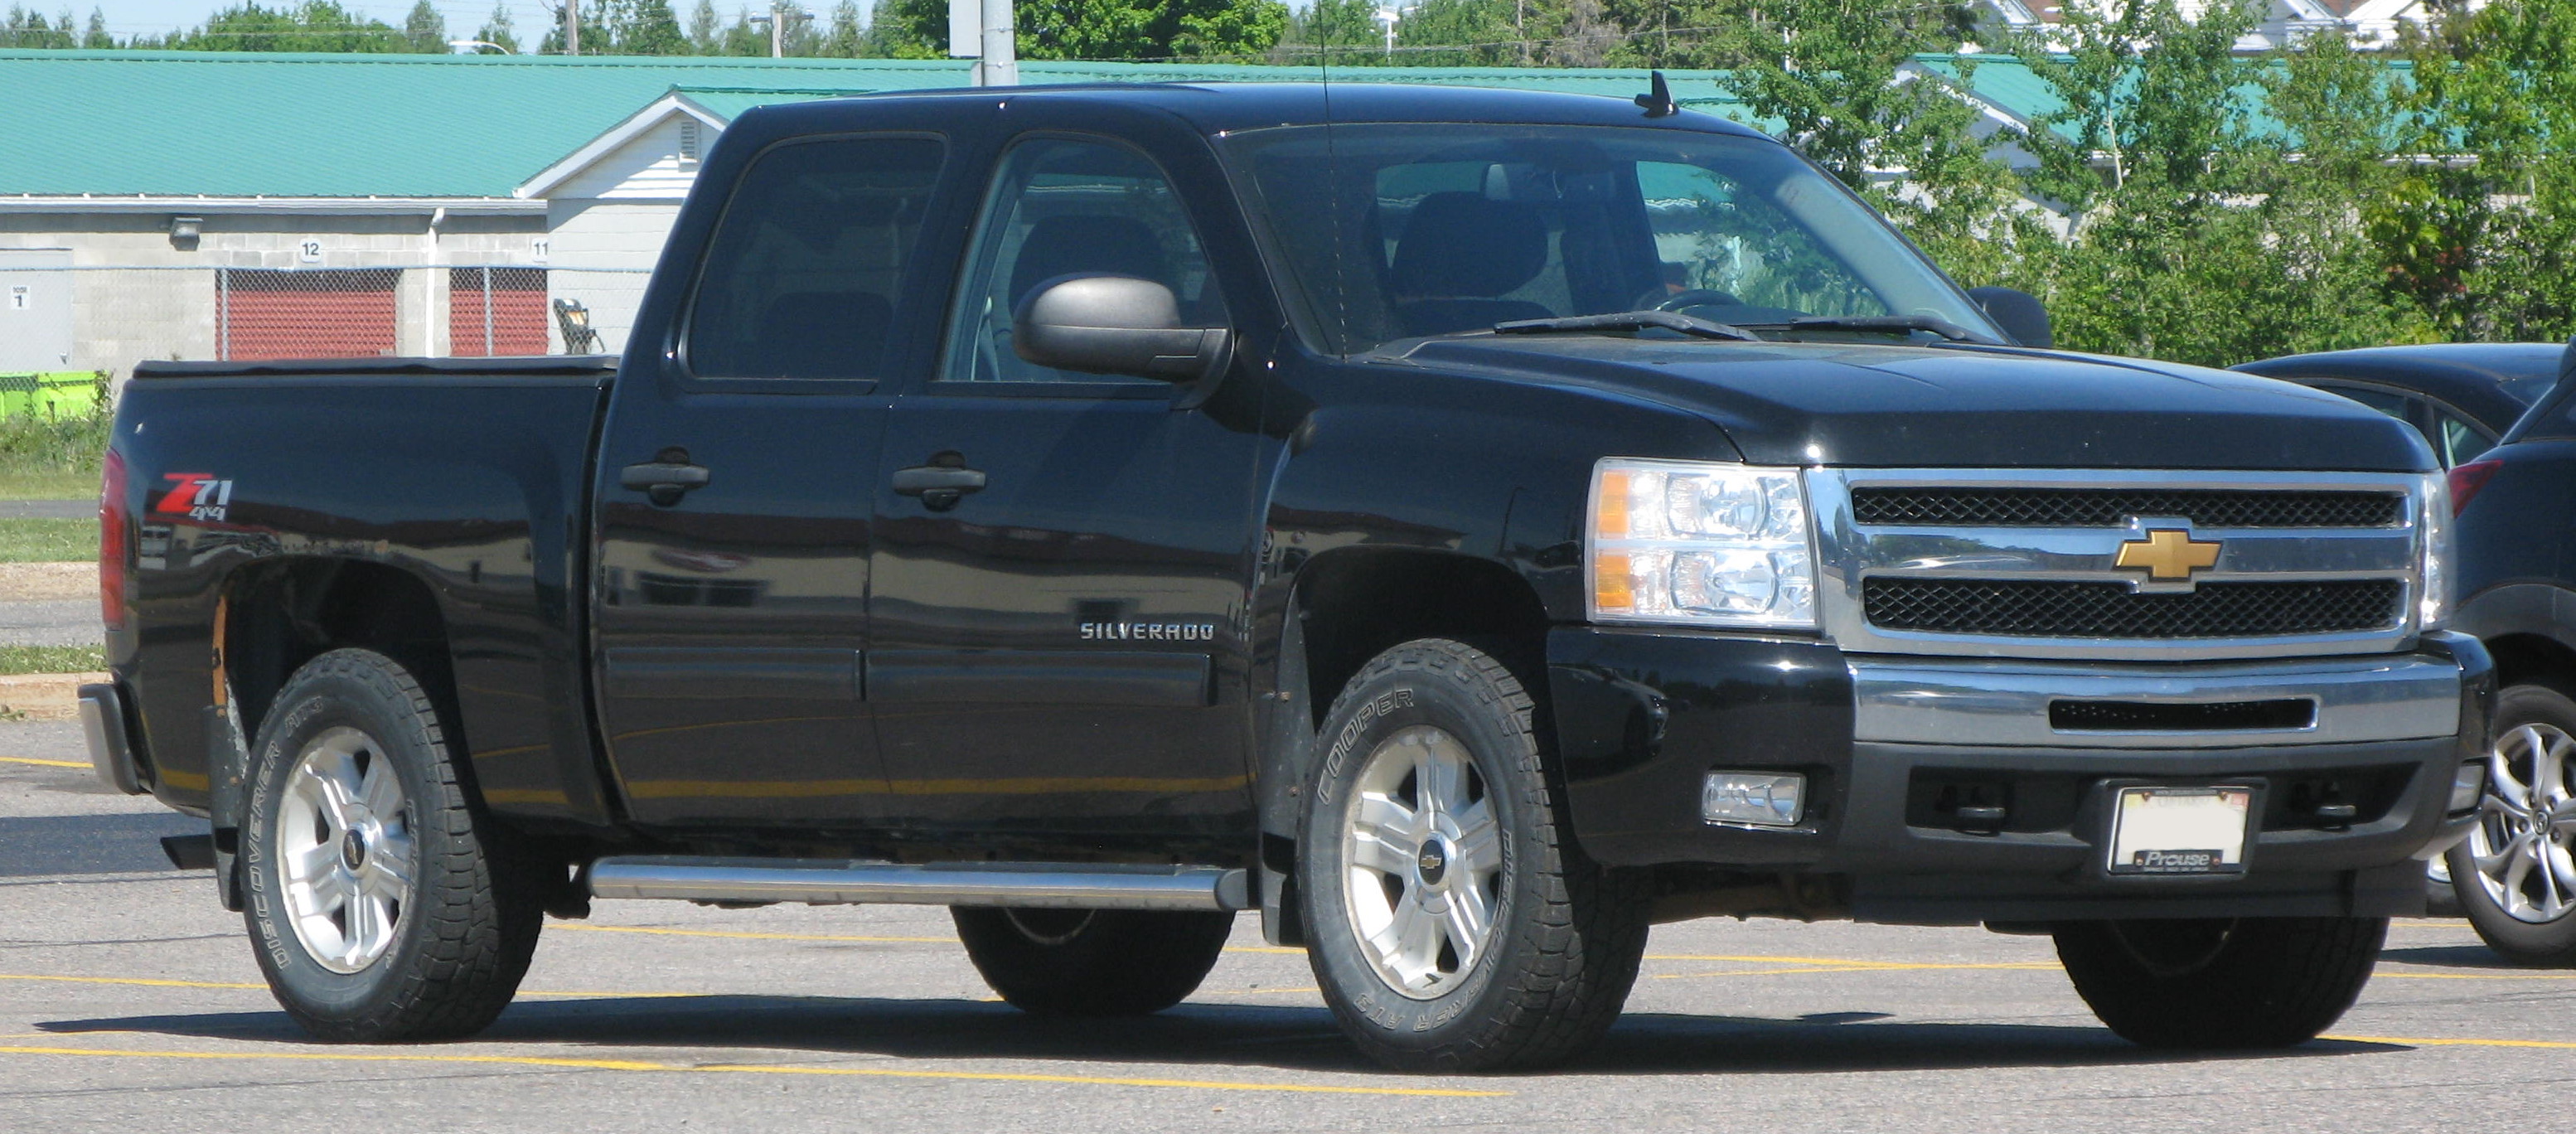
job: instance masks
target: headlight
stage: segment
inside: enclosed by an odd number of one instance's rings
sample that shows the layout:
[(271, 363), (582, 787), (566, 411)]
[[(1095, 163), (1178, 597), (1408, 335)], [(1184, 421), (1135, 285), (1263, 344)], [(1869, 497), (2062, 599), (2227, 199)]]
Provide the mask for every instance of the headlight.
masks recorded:
[(2451, 613), (2453, 582), (2449, 566), (2453, 558), (2452, 535), (2453, 520), (2446, 475), (2439, 472), (2425, 475), (2418, 495), (2421, 568), (2418, 625), (2423, 631), (2445, 628)]
[(1590, 613), (1595, 620), (1722, 626), (1815, 628), (1813, 554), (1800, 470), (1606, 457), (1596, 465), (1589, 508), (1587, 554), (1592, 583)]

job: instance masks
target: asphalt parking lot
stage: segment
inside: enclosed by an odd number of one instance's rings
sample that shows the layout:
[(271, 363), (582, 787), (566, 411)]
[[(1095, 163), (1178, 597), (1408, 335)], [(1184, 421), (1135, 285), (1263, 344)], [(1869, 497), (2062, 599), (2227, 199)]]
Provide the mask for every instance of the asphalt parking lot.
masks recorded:
[(218, 908), (206, 875), (170, 872), (152, 840), (190, 821), (93, 787), (73, 725), (0, 723), (0, 1129), (162, 1131), (214, 1129), (1136, 1131), (1531, 1129), (2413, 1131), (2478, 1120), (2561, 1128), (2576, 1104), (2576, 973), (2503, 968), (2458, 921), (2400, 922), (2364, 1000), (2326, 1039), (2289, 1052), (2177, 1059), (2139, 1051), (2101, 1029), (2059, 975), (2047, 940), (1966, 931), (1714, 920), (1658, 928), (1629, 1012), (1604, 1046), (1576, 1066), (1545, 1074), (1449, 1079), (1392, 1075), (1364, 1062), (1339, 1039), (1298, 953), (1265, 947), (1247, 915), (1231, 951), (1188, 1004), (1146, 1021), (1065, 1023), (1029, 1019), (991, 1000), (938, 910), (840, 907), (717, 911), (670, 903), (603, 903), (591, 922), (551, 922), (519, 1001), (490, 1032), (467, 1043), (351, 1048), (307, 1043), (266, 994), (236, 917)]

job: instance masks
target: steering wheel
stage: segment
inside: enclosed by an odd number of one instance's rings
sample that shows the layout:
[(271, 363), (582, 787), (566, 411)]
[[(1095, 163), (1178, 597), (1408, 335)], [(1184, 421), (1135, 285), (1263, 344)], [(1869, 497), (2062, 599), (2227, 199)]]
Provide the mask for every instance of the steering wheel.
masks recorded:
[(1671, 295), (1650, 305), (1655, 310), (1678, 312), (1697, 307), (1720, 306), (1742, 306), (1742, 300), (1724, 291), (1694, 288)]

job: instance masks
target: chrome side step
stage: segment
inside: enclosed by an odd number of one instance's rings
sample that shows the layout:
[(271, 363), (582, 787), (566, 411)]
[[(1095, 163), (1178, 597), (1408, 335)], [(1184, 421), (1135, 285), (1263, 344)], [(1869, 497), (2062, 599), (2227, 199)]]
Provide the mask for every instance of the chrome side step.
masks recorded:
[(597, 898), (672, 899), (722, 903), (905, 904), (1045, 908), (1230, 911), (1250, 908), (1247, 871), (1217, 867), (1063, 863), (974, 862), (907, 864), (871, 861), (665, 856), (622, 856), (597, 859), (588, 870), (590, 893)]

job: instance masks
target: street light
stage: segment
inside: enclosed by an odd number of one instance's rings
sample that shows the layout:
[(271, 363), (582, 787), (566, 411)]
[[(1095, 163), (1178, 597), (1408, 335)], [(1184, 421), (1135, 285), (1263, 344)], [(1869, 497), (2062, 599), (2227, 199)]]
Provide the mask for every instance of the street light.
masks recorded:
[(481, 54), (480, 48), (490, 48), (505, 55), (511, 53), (509, 47), (488, 41), (470, 40), (447, 40), (447, 46), (466, 54)]
[(1415, 9), (1418, 5), (1390, 6), (1377, 8), (1373, 15), (1374, 20), (1384, 25), (1385, 55), (1390, 59), (1397, 37), (1397, 26), (1405, 14)]

